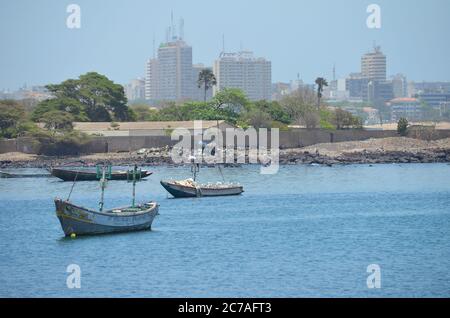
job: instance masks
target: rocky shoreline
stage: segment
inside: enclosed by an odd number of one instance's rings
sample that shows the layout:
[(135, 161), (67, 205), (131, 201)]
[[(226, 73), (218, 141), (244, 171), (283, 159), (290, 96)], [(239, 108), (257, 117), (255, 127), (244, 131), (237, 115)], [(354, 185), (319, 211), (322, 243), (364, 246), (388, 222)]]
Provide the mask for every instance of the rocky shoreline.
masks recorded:
[(347, 164), (376, 164), (399, 163), (446, 163), (450, 162), (450, 149), (443, 149), (434, 151), (413, 153), (409, 152), (401, 151), (373, 152), (360, 152), (346, 153), (333, 158), (325, 155), (313, 154), (306, 152), (298, 154), (289, 154), (283, 157), (280, 156), (280, 164), (319, 164), (324, 165)]
[[(312, 164), (325, 165), (329, 166), (336, 165), (361, 164), (413, 163), (450, 163), (450, 149), (443, 149), (441, 150), (414, 153), (397, 151), (383, 152), (359, 152), (343, 154), (336, 157), (307, 152), (300, 152), (280, 154), (279, 165), (289, 165)], [(68, 167), (88, 167), (107, 162), (115, 166), (124, 166), (136, 164), (140, 166), (181, 166), (181, 164), (174, 164), (170, 157), (165, 156), (155, 157), (147, 157), (131, 156), (127, 158), (97, 158), (63, 157), (56, 158), (50, 157), (37, 156), (32, 160), (20, 160), (16, 161), (8, 160), (0, 160), (0, 169), (23, 168), (48, 168), (53, 166)], [(226, 166), (238, 166), (242, 164), (226, 164)]]
[[(376, 164), (399, 163), (450, 163), (450, 139), (434, 141), (425, 141), (401, 137), (397, 138), (371, 139), (370, 140), (327, 144), (320, 144), (303, 148), (279, 150), (279, 165), (315, 164), (327, 166), (349, 164)], [(143, 152), (94, 154), (75, 157), (51, 157), (19, 153), (12, 153), (0, 154), (0, 169), (23, 168), (48, 168), (54, 166), (68, 167), (83, 166), (87, 167), (106, 162), (116, 166), (124, 166), (136, 164), (143, 166), (177, 166), (173, 162), (167, 148), (150, 148)], [(246, 163), (250, 162), (248, 153), (245, 153)], [(225, 164), (229, 166), (237, 166), (241, 164)], [(244, 156), (243, 150), (240, 154)]]

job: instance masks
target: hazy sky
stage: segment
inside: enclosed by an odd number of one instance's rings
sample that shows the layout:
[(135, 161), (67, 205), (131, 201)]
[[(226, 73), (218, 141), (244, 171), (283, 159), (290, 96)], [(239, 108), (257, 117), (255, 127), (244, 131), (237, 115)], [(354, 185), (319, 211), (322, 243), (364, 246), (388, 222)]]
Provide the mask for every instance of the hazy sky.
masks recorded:
[[(238, 51), (241, 46), (271, 60), (273, 82), (295, 79), (298, 72), (306, 82), (312, 82), (318, 76), (331, 77), (334, 62), (338, 78), (360, 70), (360, 55), (372, 48), (374, 41), (381, 46), (388, 59), (388, 74), (405, 73), (411, 80), (450, 80), (450, 43), (449, 39), (450, 23), (450, 1), (446, 0), (307, 0), (132, 0), (0, 0), (0, 88), (16, 89), (25, 83), (29, 85), (53, 83), (77, 76), (88, 71), (97, 71), (122, 84), (135, 77), (144, 75), (145, 61), (152, 56), (154, 36), (157, 44), (164, 40), (166, 27), (170, 25), (170, 16), (173, 9), (175, 23), (182, 16), (185, 22), (185, 39), (193, 48), (193, 62), (211, 65), (222, 49), (222, 34), (224, 34), (226, 51)], [(366, 26), (367, 6), (373, 3), (381, 5), (382, 29), (370, 29)], [(75, 3), (81, 6), (81, 29), (70, 29), (66, 27), (67, 5)]]

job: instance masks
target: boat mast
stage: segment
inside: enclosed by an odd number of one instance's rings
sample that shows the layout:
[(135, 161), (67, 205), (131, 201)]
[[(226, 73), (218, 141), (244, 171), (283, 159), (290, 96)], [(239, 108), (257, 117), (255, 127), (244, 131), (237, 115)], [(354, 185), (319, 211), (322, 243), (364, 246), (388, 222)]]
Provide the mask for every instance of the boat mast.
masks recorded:
[(193, 175), (193, 180), (196, 181), (197, 175), (197, 174), (199, 171), (200, 167), (199, 163), (193, 163), (191, 169), (191, 171)]
[(189, 158), (192, 164), (191, 168), (191, 172), (193, 177), (193, 180), (196, 181), (197, 173), (199, 173), (200, 168), (200, 164), (195, 162), (196, 157), (191, 155)]
[(101, 198), (99, 204), (99, 211), (101, 212), (103, 211), (104, 201), (104, 191), (106, 187), (107, 179), (111, 179), (112, 175), (112, 170), (111, 165), (106, 166), (104, 163), (101, 168), (101, 170), (99, 165), (97, 165), (97, 179), (100, 179), (101, 193)]
[(194, 172), (194, 181), (196, 181), (197, 174), (199, 171), (200, 167), (198, 163), (195, 165)]
[(128, 170), (127, 173), (127, 181), (133, 183), (132, 198), (132, 206), (134, 209), (135, 205), (135, 193), (136, 182), (141, 180), (141, 170), (139, 169), (137, 169), (137, 165), (135, 165), (132, 171)]
[(106, 186), (106, 169), (104, 165), (102, 168), (102, 176), (100, 180), (101, 192), (101, 197), (99, 205), (100, 206), (99, 209), (101, 213), (103, 211), (104, 201), (104, 190)]

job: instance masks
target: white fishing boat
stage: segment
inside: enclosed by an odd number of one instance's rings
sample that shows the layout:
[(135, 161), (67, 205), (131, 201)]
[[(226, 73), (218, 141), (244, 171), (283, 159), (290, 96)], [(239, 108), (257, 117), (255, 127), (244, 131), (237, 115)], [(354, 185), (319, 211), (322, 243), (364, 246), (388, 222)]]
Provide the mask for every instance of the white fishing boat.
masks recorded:
[(184, 180), (178, 181), (173, 180), (165, 181), (160, 181), (161, 185), (173, 196), (176, 198), (195, 197), (221, 196), (225, 196), (238, 195), (244, 192), (243, 188), (241, 185), (229, 183), (213, 183), (203, 184), (196, 182), (192, 179), (188, 179)]

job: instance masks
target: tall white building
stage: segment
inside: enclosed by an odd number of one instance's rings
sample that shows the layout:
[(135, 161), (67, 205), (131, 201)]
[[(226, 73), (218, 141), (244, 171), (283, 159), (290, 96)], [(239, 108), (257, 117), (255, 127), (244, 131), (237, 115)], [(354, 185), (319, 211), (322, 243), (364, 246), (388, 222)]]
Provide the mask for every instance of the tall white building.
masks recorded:
[(242, 90), (251, 101), (264, 100), (271, 100), (271, 62), (263, 58), (254, 58), (252, 52), (244, 51), (236, 53), (222, 53), (219, 58), (214, 64), (213, 70), (218, 84), (214, 88), (214, 94), (225, 88), (237, 88)]
[(158, 98), (158, 88), (159, 76), (158, 63), (158, 59), (154, 58), (148, 60), (146, 65), (145, 88), (145, 99), (148, 100), (157, 100)]
[(392, 77), (393, 92), (394, 98), (399, 98), (408, 97), (408, 84), (406, 76), (402, 74), (398, 74)]
[(151, 59), (147, 62), (146, 79), (146, 99), (155, 100), (178, 101), (192, 99), (193, 95), (193, 82), (192, 59), (192, 47), (188, 45), (182, 40), (178, 39), (161, 44), (158, 50), (158, 55), (156, 59)]
[(128, 100), (129, 101), (144, 99), (145, 99), (145, 83), (144, 79), (140, 78), (138, 78), (131, 80), (130, 83), (125, 86), (125, 93)]
[(380, 47), (376, 46), (373, 52), (370, 52), (363, 55), (361, 59), (361, 70), (362, 76), (371, 80), (380, 81), (386, 81), (386, 57), (381, 51)]

